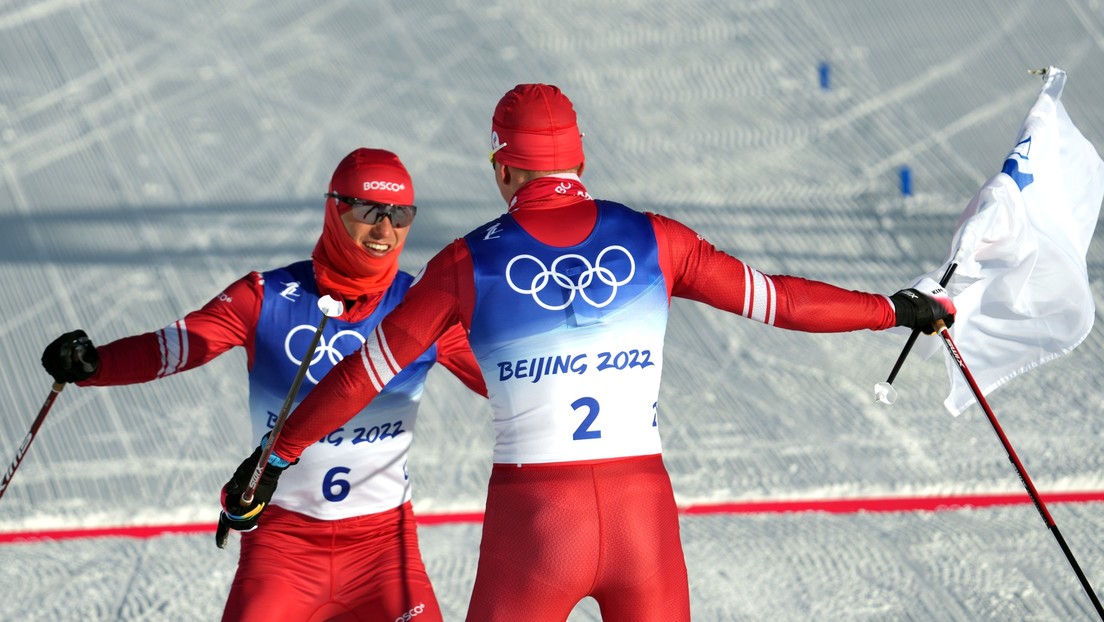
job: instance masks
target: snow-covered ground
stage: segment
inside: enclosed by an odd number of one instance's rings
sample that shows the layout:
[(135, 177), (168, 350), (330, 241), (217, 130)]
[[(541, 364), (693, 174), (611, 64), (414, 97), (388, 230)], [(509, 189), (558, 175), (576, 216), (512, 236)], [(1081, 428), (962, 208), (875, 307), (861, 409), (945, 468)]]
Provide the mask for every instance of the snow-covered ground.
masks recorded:
[[(1080, 130), (1101, 150), (1104, 143), (1104, 1), (864, 1), (496, 2), (236, 2), (121, 3), (0, 1), (0, 443), (6, 467), (50, 388), (37, 360), (44, 344), (65, 330), (82, 327), (99, 343), (161, 327), (205, 302), (240, 275), (309, 256), (321, 226), (321, 196), (336, 161), (358, 145), (393, 149), (413, 172), (420, 209), (403, 263), (414, 272), (442, 245), (502, 211), (486, 162), (490, 113), (501, 94), (519, 82), (554, 82), (575, 100), (588, 154), (585, 181), (593, 194), (678, 218), (763, 272), (795, 274), (886, 294), (941, 263), (959, 214), (984, 180), (998, 170), (1041, 83), (1026, 70), (1055, 64), (1070, 74), (1063, 101)], [(900, 335), (864, 333), (816, 336), (776, 330), (677, 300), (668, 333), (661, 413), (665, 455), (680, 503), (1021, 492), (1022, 486), (979, 408), (953, 419), (941, 406), (948, 386), (942, 362), (909, 360), (895, 384), (903, 396), (891, 409), (873, 403), (872, 386), (887, 375), (903, 344)], [(1079, 582), (1035, 509), (1028, 505), (947, 512), (687, 516), (682, 524), (696, 620), (1067, 620), (1096, 618)], [(64, 390), (0, 504), (0, 531), (214, 521), (217, 490), (248, 450), (243, 353), (232, 352), (196, 371), (143, 386)], [(199, 536), (92, 539), (0, 545), (0, 620), (217, 620), (236, 561), (236, 538), (225, 552)], [(1043, 491), (1104, 491), (1100, 326), (1076, 351), (1000, 388), (989, 400), (1036, 485)], [(445, 373), (434, 373), (427, 391), (411, 464), (416, 507), (423, 514), (481, 509), (491, 453), (487, 408)], [(478, 525), (423, 526), (422, 547), (448, 618), (462, 620), (476, 565)], [(1054, 504), (1049, 508), (1093, 586), (1104, 589), (1101, 505)], [(1098, 308), (1104, 300), (1104, 248), (1099, 231), (1089, 255), (1089, 275)], [(900, 167), (912, 171), (914, 196), (900, 195)], [(597, 608), (584, 601), (571, 620), (598, 620)]]

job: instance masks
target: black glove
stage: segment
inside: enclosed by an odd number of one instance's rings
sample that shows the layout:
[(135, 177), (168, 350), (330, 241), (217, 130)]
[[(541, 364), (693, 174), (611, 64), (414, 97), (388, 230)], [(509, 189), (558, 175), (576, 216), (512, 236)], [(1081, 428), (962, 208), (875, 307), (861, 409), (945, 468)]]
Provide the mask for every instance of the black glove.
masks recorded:
[(83, 330), (76, 330), (62, 335), (53, 341), (45, 348), (41, 357), (42, 364), (46, 371), (54, 378), (57, 383), (71, 383), (86, 380), (94, 375), (99, 367), (99, 355), (94, 345)]
[(956, 309), (953, 302), (944, 288), (930, 278), (924, 278), (913, 288), (902, 290), (890, 296), (896, 310), (896, 326), (903, 326), (922, 331), (926, 334), (933, 334), (936, 330), (935, 322), (942, 321), (948, 329), (953, 325)]
[(270, 458), (259, 480), (252, 502), (246, 506), (241, 505), (241, 495), (248, 487), (264, 448), (264, 440), (250, 456), (241, 463), (230, 480), (222, 488), (222, 509), (216, 534), (216, 543), (220, 548), (224, 548), (229, 530), (250, 531), (256, 528), (259, 517), (270, 501), (276, 489), (278, 480), (283, 471), (290, 465), (278, 458)]

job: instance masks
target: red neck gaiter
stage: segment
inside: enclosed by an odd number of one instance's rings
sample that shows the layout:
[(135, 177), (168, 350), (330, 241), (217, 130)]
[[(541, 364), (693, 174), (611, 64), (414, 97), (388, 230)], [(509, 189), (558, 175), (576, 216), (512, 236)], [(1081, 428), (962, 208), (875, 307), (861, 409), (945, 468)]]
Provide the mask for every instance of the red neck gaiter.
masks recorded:
[(350, 237), (340, 217), (335, 199), (327, 199), (323, 230), (313, 252), (314, 270), (320, 293), (334, 296), (346, 301), (358, 301), (383, 292), (390, 286), (398, 270), (398, 260), (403, 246), (397, 247), (384, 258), (373, 257)]
[(597, 207), (576, 175), (542, 177), (528, 182), (519, 189), (512, 198), (508, 212), (528, 233), (544, 244), (560, 247), (571, 246), (581, 242), (592, 232), (597, 216)]

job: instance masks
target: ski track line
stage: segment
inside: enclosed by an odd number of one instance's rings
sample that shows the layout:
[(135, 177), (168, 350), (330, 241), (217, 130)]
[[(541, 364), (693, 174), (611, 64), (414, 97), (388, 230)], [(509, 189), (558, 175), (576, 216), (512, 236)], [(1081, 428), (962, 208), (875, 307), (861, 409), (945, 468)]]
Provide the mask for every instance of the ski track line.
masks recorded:
[[(1028, 505), (1034, 503), (1025, 491), (1021, 493), (969, 494), (942, 496), (879, 497), (828, 499), (737, 501), (691, 504), (678, 508), (681, 516), (729, 514), (744, 515), (814, 512), (836, 514), (927, 512), (950, 511), (1012, 505)], [(123, 537), (143, 539), (173, 534), (193, 534), (212, 533), (216, 526), (213, 522), (183, 524), (118, 526), (31, 531), (0, 532), (0, 544), (24, 544), (38, 541), (109, 537)], [(416, 518), (419, 525), (428, 526), (482, 522), (483, 511), (423, 513)], [(1104, 491), (1039, 493), (1044, 503), (1091, 503), (1104, 502)]]

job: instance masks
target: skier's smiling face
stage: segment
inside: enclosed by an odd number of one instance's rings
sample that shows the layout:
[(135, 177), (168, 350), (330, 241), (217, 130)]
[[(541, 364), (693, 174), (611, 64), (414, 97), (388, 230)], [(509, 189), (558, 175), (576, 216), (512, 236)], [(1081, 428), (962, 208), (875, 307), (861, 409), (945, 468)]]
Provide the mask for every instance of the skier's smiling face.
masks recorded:
[(401, 249), (410, 230), (410, 226), (400, 227), (394, 227), (390, 217), (383, 217), (373, 224), (369, 224), (357, 217), (353, 210), (343, 213), (341, 219), (350, 237), (355, 241), (373, 257), (383, 257), (398, 249)]

